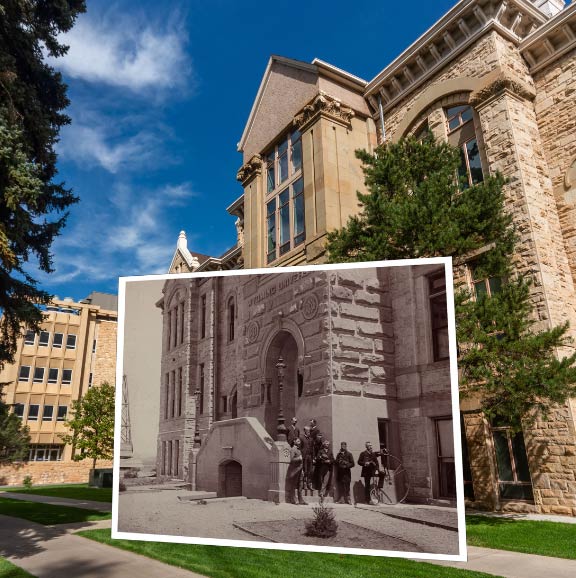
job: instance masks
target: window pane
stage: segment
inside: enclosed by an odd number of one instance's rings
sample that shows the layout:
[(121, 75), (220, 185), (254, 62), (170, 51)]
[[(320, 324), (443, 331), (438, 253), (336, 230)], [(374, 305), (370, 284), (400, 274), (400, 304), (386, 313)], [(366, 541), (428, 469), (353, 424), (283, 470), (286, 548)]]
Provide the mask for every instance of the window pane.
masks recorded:
[(59, 406), (58, 408), (58, 412), (57, 421), (63, 421), (66, 419), (67, 413), (67, 406)]
[(512, 447), (516, 470), (516, 476), (518, 481), (527, 482), (531, 482), (524, 440), (522, 432), (516, 433), (512, 439)]
[(267, 191), (268, 193), (274, 190), (275, 186), (275, 175), (274, 166), (273, 164), (268, 167), (267, 172)]
[(62, 347), (63, 339), (63, 334), (61, 333), (55, 333), (53, 338), (53, 342), (52, 347), (55, 348), (60, 348)]
[(267, 204), (267, 261), (268, 263), (272, 261), (276, 258), (276, 217), (275, 213), (276, 207), (276, 197)]
[(501, 483), (499, 484), (500, 494), (501, 499), (512, 499), (517, 500), (517, 499), (533, 501), (533, 493), (531, 485), (523, 484)]
[(49, 332), (45, 331), (41, 331), (40, 333), (39, 344), (41, 346), (48, 346), (49, 342)]
[(19, 381), (28, 381), (30, 376), (30, 366), (21, 366), (20, 368), (19, 377)]
[(505, 431), (495, 430), (497, 431), (493, 431), (493, 436), (497, 463), (499, 475), (499, 480), (504, 481), (513, 481), (513, 471), (509, 449), (507, 432)]
[(48, 421), (52, 420), (53, 418), (53, 409), (54, 409), (52, 405), (45, 405), (43, 409), (43, 414), (42, 419)]
[(472, 119), (472, 109), (468, 106), (464, 107), (462, 107), (463, 109), (461, 113), (462, 124)]
[(477, 300), (487, 295), (486, 281), (485, 280), (481, 280), (474, 283), (474, 289)]
[(295, 246), (301, 243), (305, 240), (305, 213), (304, 206), (303, 183), (303, 179), (298, 179), (293, 186), (293, 194), (294, 198), (293, 202), (294, 208), (294, 244)]
[(57, 383), (58, 377), (58, 372), (59, 372), (58, 368), (51, 368), (49, 369), (48, 378), (48, 383)]
[(290, 225), (289, 202), (289, 190), (285, 189), (279, 196), (280, 210), (280, 255), (285, 254), (290, 248)]
[(14, 405), (14, 413), (17, 417), (22, 418), (24, 414), (24, 404), (18, 403)]
[(479, 152), (478, 144), (476, 139), (472, 139), (466, 143), (466, 150), (468, 158), (469, 171), (471, 183), (475, 184), (483, 181), (482, 169)]
[(66, 348), (68, 349), (75, 349), (76, 347), (76, 335), (72, 334), (67, 335), (67, 339)]
[(39, 409), (39, 405), (34, 404), (29, 406), (28, 415), (28, 420), (35, 421), (38, 419)]
[(25, 344), (30, 345), (34, 345), (35, 341), (35, 335), (34, 331), (30, 330), (29, 329), (26, 333), (25, 340)]
[(459, 126), (460, 122), (459, 117), (454, 117), (448, 121), (449, 130), (451, 131), (455, 129)]
[(436, 420), (438, 439), (438, 445), (439, 457), (448, 458), (454, 458), (453, 424), (452, 419), (440, 419)]
[(301, 169), (302, 163), (302, 144), (300, 138), (300, 133), (296, 132), (292, 134), (292, 169), (293, 173), (294, 173)]
[(488, 282), (489, 282), (491, 296), (501, 291), (502, 283), (500, 278), (498, 277), (494, 277), (496, 278), (490, 278)]
[(70, 384), (72, 379), (72, 370), (70, 369), (63, 369), (62, 374), (62, 384)]
[(41, 383), (43, 381), (45, 368), (43, 367), (36, 367), (34, 370), (34, 376), (33, 381), (37, 383)]
[(468, 170), (466, 162), (466, 157), (464, 152), (464, 148), (460, 147), (460, 165), (458, 169), (458, 183), (461, 189), (463, 190), (467, 189), (470, 185), (468, 175)]

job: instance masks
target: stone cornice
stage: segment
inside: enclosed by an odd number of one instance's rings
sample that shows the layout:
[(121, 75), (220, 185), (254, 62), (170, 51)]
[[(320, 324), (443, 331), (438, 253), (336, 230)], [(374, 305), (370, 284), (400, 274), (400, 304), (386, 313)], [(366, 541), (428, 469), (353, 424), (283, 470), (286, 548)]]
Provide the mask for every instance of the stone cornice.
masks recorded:
[(237, 173), (237, 180), (241, 182), (244, 187), (250, 180), (251, 180), (258, 175), (261, 174), (263, 161), (261, 156), (258, 154), (252, 157), (251, 159), (240, 168)]
[(385, 112), (444, 67), (487, 32), (495, 30), (508, 39), (517, 44), (547, 21), (546, 16), (527, 0), (462, 0), (458, 4), (368, 84), (365, 94), (377, 117), (380, 98)]
[(521, 53), (528, 63), (531, 72), (533, 73), (549, 65), (562, 55), (576, 47), (576, 2), (572, 2), (569, 6), (557, 14), (543, 26), (536, 30), (522, 41), (519, 48)]
[(496, 78), (483, 88), (471, 94), (469, 102), (474, 108), (479, 108), (491, 98), (505, 91), (513, 94), (522, 99), (531, 101), (535, 99), (536, 94), (534, 89), (518, 79), (513, 78), (507, 74), (501, 73)]
[(293, 124), (298, 130), (303, 131), (310, 124), (316, 120), (319, 116), (323, 116), (329, 119), (348, 126), (355, 115), (354, 111), (347, 106), (343, 106), (339, 100), (321, 91), (299, 112), (294, 116)]

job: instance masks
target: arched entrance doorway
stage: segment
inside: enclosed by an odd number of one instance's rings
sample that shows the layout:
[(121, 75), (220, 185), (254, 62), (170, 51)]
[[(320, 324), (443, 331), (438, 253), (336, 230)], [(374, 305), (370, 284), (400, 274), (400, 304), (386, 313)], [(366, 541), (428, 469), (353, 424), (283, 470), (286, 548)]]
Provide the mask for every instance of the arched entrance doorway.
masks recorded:
[(278, 416), (280, 401), (280, 395), (278, 381), (278, 370), (275, 366), (281, 356), (286, 366), (284, 371), (283, 390), (283, 410), (286, 426), (290, 423), (290, 419), (296, 415), (296, 400), (298, 392), (298, 349), (297, 342), (289, 331), (280, 331), (273, 339), (270, 344), (266, 355), (265, 378), (270, 387), (265, 412), (265, 427), (269, 434), (275, 439), (277, 434)]
[(219, 496), (224, 497), (242, 496), (242, 466), (238, 461), (230, 460), (219, 465)]

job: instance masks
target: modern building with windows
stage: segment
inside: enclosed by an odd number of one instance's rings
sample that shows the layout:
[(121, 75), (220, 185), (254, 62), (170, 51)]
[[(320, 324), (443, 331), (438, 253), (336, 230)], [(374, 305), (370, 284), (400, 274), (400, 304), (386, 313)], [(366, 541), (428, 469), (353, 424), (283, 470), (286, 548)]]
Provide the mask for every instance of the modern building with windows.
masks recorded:
[[(324, 262), (326, 233), (343, 226), (358, 209), (356, 191), (366, 192), (362, 169), (353, 152), (357, 149), (373, 150), (378, 144), (429, 131), (461, 149), (461, 180), (470, 185), (497, 171), (507, 178), (506, 198), (519, 238), (515, 260), (518, 273), (531, 279), (537, 329), (569, 322), (572, 336), (576, 336), (576, 227), (576, 98), (576, 4), (557, 0), (461, 0), (369, 82), (317, 59), (310, 64), (273, 55), (269, 61), (238, 147), (243, 159), (237, 177), (244, 191), (226, 210), (237, 218), (237, 244), (219, 258), (193, 259), (181, 234), (171, 270), (182, 271), (285, 266)], [(553, 409), (547, 420), (540, 419), (525, 432), (514, 433), (504, 424), (489, 423), (470, 399), (462, 404), (466, 492), (471, 504), (485, 508), (576, 514), (576, 401)], [(455, 271), (477, 294), (497, 291), (501, 280), (476, 278), (473, 255)], [(433, 309), (434, 287), (429, 286), (429, 307)]]
[(68, 432), (64, 422), (70, 417), (69, 412), (72, 402), (81, 398), (88, 389), (104, 382), (115, 384), (117, 317), (117, 296), (94, 292), (79, 304), (68, 298), (63, 300), (54, 299), (45, 309), (40, 332), (25, 331), (19, 341), (14, 363), (4, 367), (0, 374), (0, 382), (7, 384), (3, 389), (4, 400), (30, 430), (31, 442), (27, 463), (0, 467), (0, 476), (5, 484), (20, 484), (27, 475), (31, 475), (33, 483), (86, 482), (91, 463), (72, 461), (73, 448), (62, 442), (61, 435)]

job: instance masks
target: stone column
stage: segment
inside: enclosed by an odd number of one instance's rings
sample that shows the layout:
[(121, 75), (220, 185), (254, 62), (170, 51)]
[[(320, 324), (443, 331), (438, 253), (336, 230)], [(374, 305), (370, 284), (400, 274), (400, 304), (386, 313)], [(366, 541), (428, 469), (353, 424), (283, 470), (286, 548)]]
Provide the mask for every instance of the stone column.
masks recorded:
[(270, 463), (270, 484), (268, 492), (268, 500), (277, 503), (285, 503), (285, 483), (288, 466), (290, 462), (290, 445), (285, 441), (276, 441), (272, 447)]

